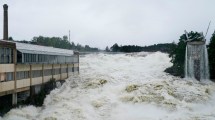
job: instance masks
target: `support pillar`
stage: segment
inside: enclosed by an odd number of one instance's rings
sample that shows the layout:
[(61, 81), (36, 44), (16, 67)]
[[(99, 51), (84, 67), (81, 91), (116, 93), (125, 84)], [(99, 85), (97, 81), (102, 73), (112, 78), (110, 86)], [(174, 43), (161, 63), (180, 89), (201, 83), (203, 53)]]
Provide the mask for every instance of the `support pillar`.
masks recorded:
[(67, 64), (67, 79), (69, 76), (69, 64)]
[(33, 98), (33, 97), (35, 94), (35, 86), (30, 86), (30, 96), (32, 100)]
[(52, 64), (52, 81), (54, 78), (54, 64)]
[(60, 64), (60, 80), (62, 80), (62, 64)]
[(15, 106), (17, 105), (17, 93), (13, 93), (12, 96), (12, 105)]
[(42, 64), (42, 86), (44, 83), (44, 64)]

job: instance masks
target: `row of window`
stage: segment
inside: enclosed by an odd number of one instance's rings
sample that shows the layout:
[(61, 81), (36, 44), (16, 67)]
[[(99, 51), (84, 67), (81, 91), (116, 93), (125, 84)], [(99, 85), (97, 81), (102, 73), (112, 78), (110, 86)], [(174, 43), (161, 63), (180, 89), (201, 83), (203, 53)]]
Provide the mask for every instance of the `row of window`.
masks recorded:
[(32, 78), (41, 77), (42, 75), (42, 70), (33, 70), (32, 73)]
[(52, 75), (52, 69), (48, 69), (44, 70), (44, 76), (48, 76)]
[[(31, 54), (25, 53), (23, 54), (17, 51), (17, 62), (20, 63), (77, 63), (78, 61), (78, 57), (77, 55), (69, 56), (63, 56), (51, 55), (35, 54)], [(7, 48), (1, 47), (0, 50), (0, 64), (11, 63), (13, 63), (13, 49), (9, 48)]]
[(66, 68), (61, 68), (61, 73), (67, 73), (68, 69)]
[(73, 72), (74, 71), (73, 67), (69, 67), (68, 70), (69, 72)]
[(12, 63), (13, 61), (13, 50), (10, 48), (0, 48), (0, 62), (1, 64), (6, 63)]
[(20, 71), (16, 73), (17, 80), (24, 79), (26, 79), (30, 77), (30, 72), (28, 71)]
[(5, 81), (9, 81), (14, 80), (14, 77), (13, 72), (9, 72), (5, 73), (0, 73), (0, 82)]
[(62, 56), (50, 55), (34, 54), (29, 54), (25, 53), (25, 54), (20, 55), (17, 57), (23, 57), (23, 59), (19, 58), (18, 59), (18, 63), (70, 63), (74, 62), (74, 63), (78, 62), (78, 56)]
[(32, 62), (37, 62), (37, 60), (35, 59), (37, 59), (35, 54), (24, 54), (23, 58), (24, 56), (24, 61), (25, 63)]
[(78, 67), (74, 67), (74, 71), (72, 72), (77, 72), (79, 68)]
[[(74, 67), (69, 67), (68, 69), (66, 68), (58, 68), (51, 70), (53, 69), (48, 69), (44, 70), (44, 76), (49, 76), (53, 74), (54, 75), (60, 74), (60, 70), (62, 74), (63, 73), (67, 73), (67, 71), (70, 72), (74, 72), (78, 71), (78, 68), (76, 67), (72, 68)], [(0, 81), (9, 81), (14, 80), (14, 73), (12, 72), (7, 72), (5, 73), (0, 73)], [(30, 78), (30, 71), (18, 71), (16, 74), (16, 78), (17, 80), (26, 79)], [(33, 70), (32, 73), (32, 78), (41, 77), (42, 75), (42, 70)]]
[(71, 67), (67, 69), (69, 70), (67, 71), (72, 72), (77, 72), (78, 71), (78, 67)]
[[(21, 71), (17, 72), (17, 80), (30, 78), (30, 72), (28, 71)], [(42, 75), (42, 70), (35, 70), (33, 71), (32, 72), (32, 78), (39, 77), (43, 76)], [(67, 68), (60, 68), (62, 69), (58, 68), (60, 69), (55, 69), (53, 71), (54, 75), (60, 74), (60, 70), (61, 70), (61, 73), (67, 73)], [(48, 76), (52, 75), (52, 69), (48, 69), (44, 70), (44, 76)]]

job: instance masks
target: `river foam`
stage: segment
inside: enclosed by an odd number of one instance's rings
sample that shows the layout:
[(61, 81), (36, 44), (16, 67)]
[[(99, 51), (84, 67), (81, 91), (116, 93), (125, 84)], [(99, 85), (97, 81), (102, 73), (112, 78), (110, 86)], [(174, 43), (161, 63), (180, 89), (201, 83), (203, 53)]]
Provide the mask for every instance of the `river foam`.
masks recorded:
[(154, 120), (161, 119), (168, 120), (176, 119), (180, 120), (186, 119), (190, 120), (203, 119), (215, 119), (215, 91), (215, 84), (209, 81), (201, 82), (193, 80), (187, 80), (171, 76), (164, 72), (164, 69), (171, 66), (170, 60), (167, 54), (157, 52), (153, 53), (114, 54), (89, 54), (80, 57), (80, 75), (75, 75), (71, 77), (60, 87), (52, 91), (46, 98), (42, 107), (27, 106), (13, 109), (0, 119), (19, 120), (27, 120), (31, 119), (40, 120), (42, 119), (47, 120), (71, 120), (69, 119), (78, 120), (140, 120), (145, 119)]

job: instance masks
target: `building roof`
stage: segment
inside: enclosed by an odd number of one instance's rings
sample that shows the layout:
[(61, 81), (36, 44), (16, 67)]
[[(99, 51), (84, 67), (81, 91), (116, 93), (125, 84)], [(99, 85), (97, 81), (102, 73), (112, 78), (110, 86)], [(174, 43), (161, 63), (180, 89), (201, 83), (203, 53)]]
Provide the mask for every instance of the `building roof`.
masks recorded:
[(22, 53), (37, 54), (55, 55), (70, 56), (74, 54), (74, 51), (73, 50), (63, 49), (51, 47), (36, 45), (24, 43), (17, 42), (11, 41), (2, 40), (0, 41), (15, 43), (16, 45), (16, 49)]

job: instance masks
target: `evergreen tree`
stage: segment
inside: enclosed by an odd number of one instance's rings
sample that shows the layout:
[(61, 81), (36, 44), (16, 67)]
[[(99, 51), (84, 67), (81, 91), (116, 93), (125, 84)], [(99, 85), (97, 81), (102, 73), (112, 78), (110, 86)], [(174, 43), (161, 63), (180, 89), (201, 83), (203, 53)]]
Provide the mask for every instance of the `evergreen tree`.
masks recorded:
[(116, 42), (111, 48), (111, 51), (114, 52), (120, 52), (120, 49), (118, 48), (120, 48)]
[(68, 36), (64, 35), (63, 38), (63, 40), (68, 41)]
[(26, 41), (20, 41), (18, 42), (29, 43), (39, 45), (48, 46), (57, 47), (55, 48), (69, 49), (81, 51), (96, 52), (100, 50), (97, 48), (92, 48), (88, 45), (87, 45), (83, 47), (83, 46), (79, 44), (75, 45), (74, 42), (71, 42), (71, 44), (68, 40), (68, 37), (66, 36), (61, 37), (63, 38), (57, 37), (46, 37), (41, 36), (37, 37), (33, 37), (33, 38), (30, 42)]
[(11, 37), (8, 38), (9, 41), (13, 41), (13, 38)]
[[(169, 68), (168, 67), (165, 71), (173, 75), (178, 76), (184, 77), (184, 71), (185, 57), (186, 47), (186, 43), (183, 41), (188, 39), (187, 38), (185, 34), (182, 34), (179, 39), (179, 43), (177, 44), (178, 45), (172, 48), (173, 49), (170, 53), (169, 57), (171, 57), (171, 61), (173, 64), (173, 66)], [(190, 39), (197, 38), (197, 36), (201, 36), (200, 33), (191, 31), (191, 32), (188, 33), (188, 35)], [(200, 39), (194, 39), (197, 41)]]
[(209, 45), (208, 48), (209, 46), (208, 51), (209, 61), (210, 73), (210, 77), (211, 79), (215, 79), (215, 73), (214, 75), (215, 71), (215, 30), (214, 33), (213, 33), (211, 38), (210, 41)]
[(106, 52), (110, 52), (110, 50), (108, 46), (106, 46), (105, 50)]

